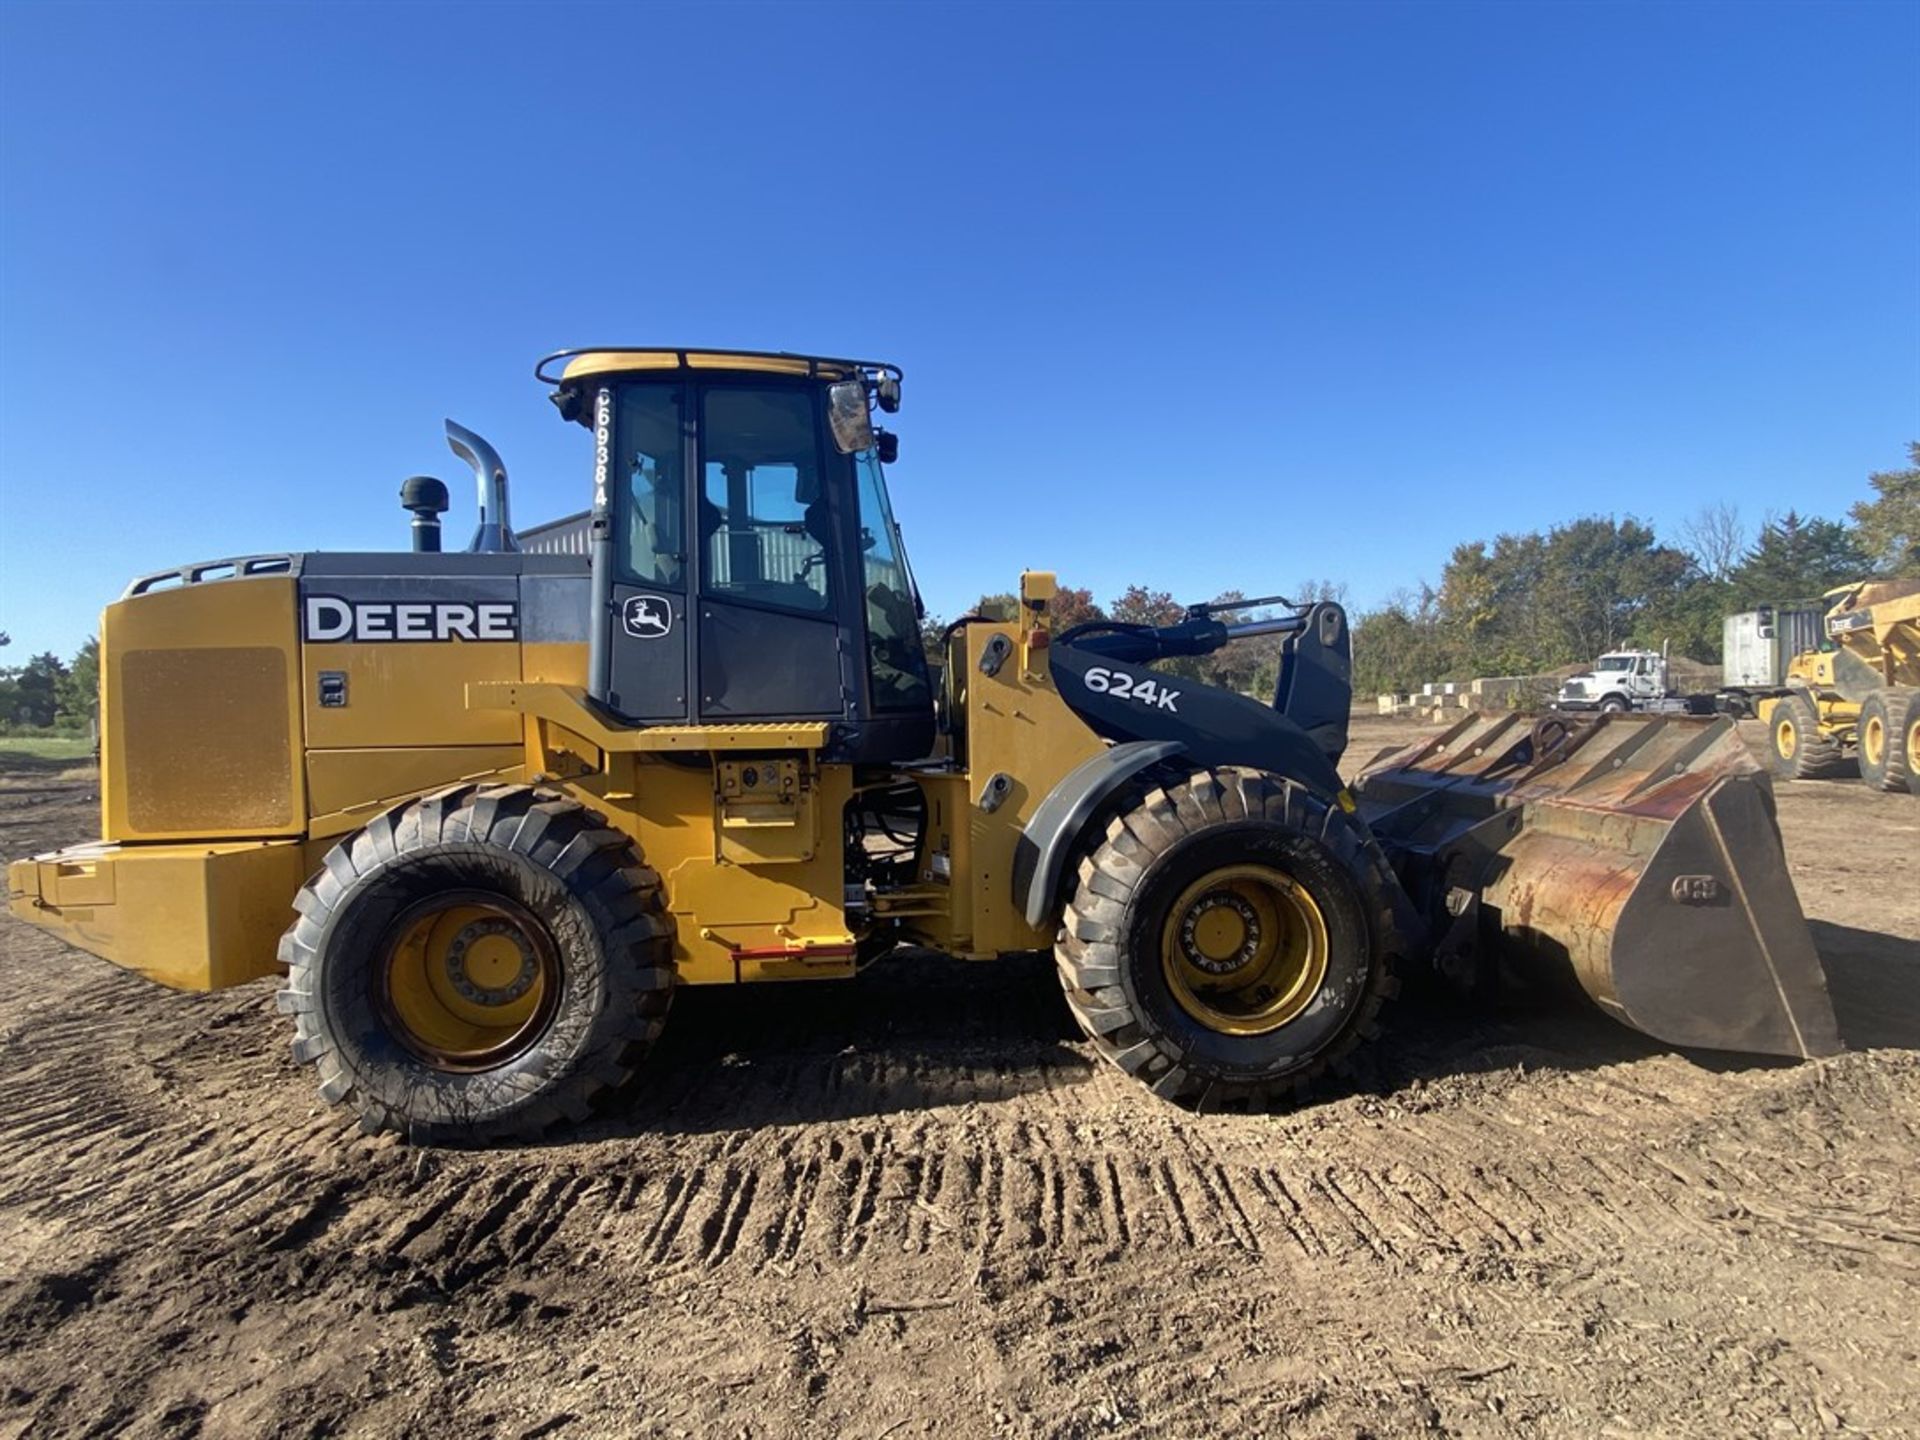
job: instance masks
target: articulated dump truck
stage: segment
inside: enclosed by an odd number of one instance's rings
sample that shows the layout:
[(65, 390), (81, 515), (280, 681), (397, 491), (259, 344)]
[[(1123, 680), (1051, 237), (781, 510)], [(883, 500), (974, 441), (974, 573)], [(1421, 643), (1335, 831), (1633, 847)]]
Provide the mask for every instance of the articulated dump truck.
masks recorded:
[[(138, 578), (102, 620), (102, 840), (9, 866), (12, 913), (166, 986), (199, 991), (276, 976), (297, 1059), (364, 1126), (430, 1142), (519, 1138), (580, 1117), (630, 1083), (680, 986), (847, 979), (895, 949), (980, 959), (1051, 950), (1068, 1006), (1098, 1053), (1165, 1099), (1200, 1108), (1287, 1100), (1371, 1040), (1405, 976), (1427, 970), (1466, 987), (1512, 972), (1570, 981), (1621, 1022), (1674, 1045), (1807, 1057), (1839, 1049), (1823, 975), (1785, 865), (1768, 781), (1724, 719), (1474, 717), (1341, 778), (1350, 702), (1348, 617), (1333, 603), (1197, 604), (1174, 625), (1056, 624), (1054, 576), (1025, 572), (1012, 618), (962, 617), (927, 654), (917, 592), (885, 486), (902, 374), (889, 364), (783, 354), (646, 347), (562, 352), (536, 367), (561, 416), (591, 435), (591, 510), (523, 547), (508, 518), (505, 466), (482, 438), (450, 424), (450, 441), (478, 477), (481, 520), (467, 552), (439, 549), (445, 485), (418, 477), (402, 489), (416, 543), (398, 553), (275, 553), (186, 566)], [(1276, 635), (1284, 658), (1270, 702), (1211, 687), (1164, 667), (1255, 634)]]
[(1782, 693), (1762, 701), (1758, 713), (1769, 729), (1774, 771), (1793, 780), (1838, 778), (1856, 773), (1874, 790), (1920, 795), (1920, 579), (1855, 582), (1826, 593), (1825, 646), (1792, 657)]

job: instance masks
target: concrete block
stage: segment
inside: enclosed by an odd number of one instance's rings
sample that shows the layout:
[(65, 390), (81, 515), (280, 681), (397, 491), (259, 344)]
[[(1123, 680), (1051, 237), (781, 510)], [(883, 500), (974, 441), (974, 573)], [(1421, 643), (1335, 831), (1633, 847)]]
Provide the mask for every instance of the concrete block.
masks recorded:
[(1522, 704), (1529, 688), (1525, 676), (1480, 677), (1471, 683), (1470, 698), (1475, 709), (1489, 710), (1516, 708)]

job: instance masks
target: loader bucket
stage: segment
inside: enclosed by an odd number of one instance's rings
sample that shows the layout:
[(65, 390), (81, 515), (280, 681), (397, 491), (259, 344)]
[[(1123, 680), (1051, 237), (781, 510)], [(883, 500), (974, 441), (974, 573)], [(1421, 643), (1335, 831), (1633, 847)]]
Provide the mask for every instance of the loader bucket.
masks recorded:
[(1462, 976), (1490, 957), (1521, 972), (1571, 979), (1602, 1009), (1627, 1025), (1676, 1046), (1806, 1057), (1831, 1055), (1842, 1049), (1824, 975), (1786, 866), (1769, 780), (1726, 718), (1507, 716), (1471, 716), (1437, 736), (1376, 758), (1354, 786), (1362, 810), (1415, 902), (1437, 919), (1435, 962), (1443, 972)]

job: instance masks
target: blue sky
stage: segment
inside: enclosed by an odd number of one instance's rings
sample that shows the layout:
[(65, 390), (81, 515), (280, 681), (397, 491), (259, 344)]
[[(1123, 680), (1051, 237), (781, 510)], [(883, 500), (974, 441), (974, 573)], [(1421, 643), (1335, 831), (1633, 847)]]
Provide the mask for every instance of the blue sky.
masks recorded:
[(930, 607), (947, 615), (1033, 565), (1108, 597), (1135, 580), (1193, 599), (1336, 576), (1359, 607), (1439, 570), (1455, 542), (1593, 513), (1637, 514), (1668, 530), (1709, 502), (1840, 515), (1920, 432), (1920, 5), (1232, 5), (100, 5), (0, 4), (0, 626), (15, 638), (6, 659), (77, 646), (130, 575), (192, 559), (264, 550), (404, 547), (398, 481), (424, 471), (456, 483), (455, 535), (472, 524), (464, 471), (443, 446), (443, 415), (485, 432), (507, 457), (523, 526), (586, 504), (590, 437), (557, 421), (528, 372), (538, 354), (569, 344), (663, 342), (858, 353), (907, 370), (894, 494)]

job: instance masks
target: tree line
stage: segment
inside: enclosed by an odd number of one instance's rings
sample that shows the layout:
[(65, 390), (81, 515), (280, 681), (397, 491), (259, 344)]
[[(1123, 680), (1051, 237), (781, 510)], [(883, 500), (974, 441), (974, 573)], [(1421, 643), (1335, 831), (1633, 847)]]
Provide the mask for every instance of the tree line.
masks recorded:
[(1699, 511), (1668, 540), (1635, 518), (1589, 516), (1540, 532), (1508, 534), (1455, 546), (1436, 585), (1423, 584), (1354, 619), (1355, 683), (1358, 693), (1412, 690), (1425, 681), (1540, 673), (1591, 660), (1608, 649), (1670, 646), (1675, 654), (1706, 664), (1720, 664), (1724, 616), (1764, 604), (1816, 602), (1834, 586), (1874, 577), (1920, 576), (1920, 442), (1908, 446), (1910, 468), (1870, 475), (1874, 498), (1856, 503), (1839, 521), (1791, 510), (1748, 528), (1735, 506), (1722, 502)]
[[(97, 639), (89, 639), (69, 662), (50, 651), (34, 655), (18, 666), (0, 666), (0, 734), (30, 731), (50, 731), (85, 734), (97, 716), (99, 675)], [(0, 632), (0, 648), (10, 645), (10, 637)]]
[[(1542, 531), (1504, 534), (1455, 546), (1436, 584), (1423, 582), (1352, 618), (1356, 694), (1413, 690), (1425, 682), (1548, 672), (1618, 648), (1670, 646), (1674, 654), (1706, 664), (1720, 664), (1723, 618), (1761, 604), (1814, 602), (1835, 585), (1872, 577), (1920, 576), (1920, 441), (1908, 446), (1910, 468), (1870, 475), (1873, 495), (1836, 520), (1791, 510), (1749, 526), (1731, 503), (1705, 507), (1668, 538), (1634, 517), (1586, 516)], [(1257, 695), (1270, 694), (1278, 668), (1279, 640), (1269, 637), (1232, 643), (1212, 655), (1168, 662), (1159, 668)], [(1181, 618), (1185, 608), (1168, 593), (1135, 585), (1103, 607), (1085, 589), (1063, 589), (1055, 606), (1055, 630), (1093, 619), (1165, 625)], [(1291, 600), (1344, 599), (1344, 584), (1309, 580), (1288, 593)], [(1011, 594), (989, 594), (977, 601), (972, 613), (1011, 619), (1018, 602)], [(937, 617), (927, 622), (930, 642), (946, 627)], [(1243, 595), (1231, 591), (1216, 602), (1228, 608)]]

